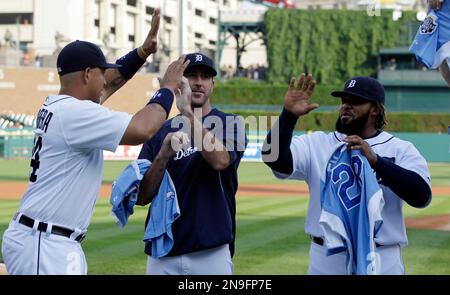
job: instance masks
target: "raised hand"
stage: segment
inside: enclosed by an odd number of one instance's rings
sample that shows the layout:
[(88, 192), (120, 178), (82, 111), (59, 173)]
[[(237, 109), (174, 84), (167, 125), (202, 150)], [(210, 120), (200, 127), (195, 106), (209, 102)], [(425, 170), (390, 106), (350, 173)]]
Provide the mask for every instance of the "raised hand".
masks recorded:
[(178, 88), (180, 88), (182, 79), (183, 77), (184, 70), (185, 70), (190, 61), (188, 60), (185, 61), (185, 55), (181, 55), (179, 59), (171, 63), (168, 67), (162, 79), (160, 79), (160, 87), (163, 88), (167, 88), (171, 89), (175, 94)]
[(154, 10), (152, 17), (151, 27), (149, 32), (144, 42), (138, 51), (138, 53), (141, 57), (141, 58), (145, 59), (151, 54), (155, 53), (157, 50), (157, 38), (160, 22), (160, 12), (159, 8), (158, 8)]
[(176, 105), (181, 114), (186, 116), (189, 117), (193, 115), (193, 113), (191, 105), (191, 99), (192, 91), (190, 87), (188, 79), (184, 77), (182, 77), (180, 89), (177, 91), (176, 96)]
[(312, 79), (312, 75), (310, 73), (305, 79), (305, 75), (306, 74), (302, 73), (296, 87), (295, 86), (296, 77), (291, 77), (289, 88), (285, 95), (284, 100), (284, 108), (295, 115), (300, 116), (306, 114), (315, 109), (319, 107), (319, 105), (310, 103), (310, 99), (314, 91), (316, 81)]

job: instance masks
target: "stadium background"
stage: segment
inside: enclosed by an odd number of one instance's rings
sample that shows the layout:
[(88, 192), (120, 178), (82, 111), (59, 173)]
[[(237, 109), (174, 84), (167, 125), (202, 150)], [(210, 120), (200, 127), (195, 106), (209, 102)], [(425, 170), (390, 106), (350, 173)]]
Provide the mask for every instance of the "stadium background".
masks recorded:
[[(418, 69), (410, 69), (406, 77), (402, 70), (386, 71), (380, 67), (380, 58), (401, 55), (399, 49), (409, 41), (394, 34), (408, 32), (411, 18), (397, 29), (392, 27), (386, 11), (376, 24), (386, 23), (387, 28), (378, 28), (393, 41), (389, 44), (379, 42), (361, 57), (354, 49), (361, 49), (361, 40), (355, 35), (345, 43), (324, 45), (310, 40), (298, 40), (287, 30), (284, 34), (272, 35), (274, 24), (290, 27), (294, 12), (305, 27), (308, 23), (311, 35), (324, 36), (323, 22), (331, 17), (326, 13), (341, 15), (341, 20), (349, 17), (347, 12), (338, 11), (298, 12), (272, 9), (266, 16), (269, 67), (267, 80), (256, 82), (243, 77), (217, 81), (212, 103), (220, 108), (246, 117), (276, 115), (280, 108), (289, 75), (301, 71), (310, 71), (319, 77), (319, 85), (313, 100), (321, 102), (322, 108), (300, 122), (297, 127), (298, 134), (315, 130), (332, 130), (336, 116), (337, 102), (329, 97), (329, 89), (340, 88), (344, 77), (354, 74), (369, 74), (377, 77), (387, 85), (389, 131), (404, 139), (412, 141), (430, 162), (434, 199), (428, 208), (419, 210), (404, 206), (410, 244), (404, 251), (404, 260), (408, 274), (450, 274), (450, 254), (448, 250), (450, 243), (450, 158), (450, 91), (444, 87), (436, 73), (421, 73), (412, 85), (410, 79)], [(309, 241), (303, 230), (308, 200), (308, 190), (304, 182), (281, 181), (274, 179), (269, 169), (260, 162), (260, 145), (265, 133), (249, 130), (250, 144), (239, 170), (240, 185), (237, 197), (237, 232), (235, 266), (235, 274), (306, 274), (308, 262)], [(58, 92), (58, 78), (54, 68), (0, 67), (0, 232), (1, 236), (18, 205), (20, 198), (26, 188), (33, 137), (32, 130), (36, 112), (47, 94)], [(87, 237), (83, 243), (89, 266), (89, 274), (143, 274), (145, 270), (145, 258), (142, 241), (146, 208), (138, 208), (125, 229), (117, 229), (110, 214), (108, 199), (112, 181), (139, 151), (139, 147), (121, 147), (115, 154), (105, 153), (104, 182)], [(141, 107), (157, 88), (156, 74), (140, 73), (106, 103), (107, 107), (132, 113)], [(359, 61), (349, 66), (332, 60), (329, 52), (346, 52), (350, 50)], [(280, 51), (279, 47), (290, 48), (303, 42), (312, 47), (307, 56), (292, 56), (289, 50)], [(323, 72), (327, 62), (341, 72)], [(346, 35), (348, 30), (341, 24), (331, 27), (340, 28), (339, 34)], [(362, 22), (367, 18), (361, 13), (350, 16)], [(359, 32), (365, 36), (364, 42), (371, 40), (366, 35), (371, 28)], [(387, 56), (382, 54), (386, 48), (392, 49)], [(344, 62), (348, 63), (352, 56), (347, 54)], [(373, 33), (371, 38), (385, 39)], [(423, 82), (428, 74), (429, 82)], [(424, 85), (417, 85), (420, 80)], [(288, 41), (280, 41), (280, 37)]]

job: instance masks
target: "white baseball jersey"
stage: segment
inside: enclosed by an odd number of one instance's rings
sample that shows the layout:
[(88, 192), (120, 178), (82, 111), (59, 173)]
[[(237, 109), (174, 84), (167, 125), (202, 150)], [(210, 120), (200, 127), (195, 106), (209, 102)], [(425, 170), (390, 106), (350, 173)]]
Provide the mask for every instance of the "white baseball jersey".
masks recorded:
[(38, 114), (35, 132), (35, 139), (31, 162), (29, 186), (22, 199), (19, 211), (34, 219), (74, 229), (86, 230), (89, 224), (97, 198), (102, 179), (103, 163), (103, 150), (115, 151), (131, 119), (129, 114), (110, 110), (89, 100), (81, 100), (65, 95), (52, 95), (47, 97)]
[[(293, 173), (290, 175), (283, 174), (273, 171), (274, 175), (279, 178), (287, 178), (292, 179), (305, 180), (309, 187), (310, 197), (305, 227), (306, 233), (318, 237), (324, 237), (323, 232), (319, 224), (319, 220), (321, 212), (320, 187), (320, 177), (324, 173), (328, 161), (332, 153), (341, 142), (347, 136), (336, 131), (331, 133), (317, 132), (310, 134), (293, 137), (290, 148), (293, 156)], [(395, 164), (403, 168), (416, 172), (431, 186), (431, 180), (426, 161), (412, 143), (397, 138), (386, 132), (382, 132), (374, 137), (366, 140), (375, 153), (390, 160)], [(385, 201), (385, 203), (382, 213), (383, 224), (374, 241), (383, 245), (393, 245), (397, 244), (403, 246), (407, 245), (407, 238), (402, 209), (403, 205), (403, 201), (393, 192), (387, 187), (380, 184)]]

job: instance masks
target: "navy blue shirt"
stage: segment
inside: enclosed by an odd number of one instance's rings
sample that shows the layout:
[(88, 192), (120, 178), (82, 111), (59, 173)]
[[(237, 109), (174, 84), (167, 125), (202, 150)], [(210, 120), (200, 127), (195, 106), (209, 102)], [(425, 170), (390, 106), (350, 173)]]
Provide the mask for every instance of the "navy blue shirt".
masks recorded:
[[(212, 248), (229, 243), (231, 256), (234, 254), (234, 243), (236, 231), (236, 224), (235, 220), (236, 210), (235, 196), (238, 186), (237, 170), (247, 144), (243, 120), (238, 120), (235, 115), (224, 113), (214, 108), (203, 119), (203, 126), (212, 132), (217, 139), (221, 139), (230, 155), (230, 164), (226, 169), (219, 171), (214, 170), (195, 147), (191, 137), (191, 146), (180, 151), (169, 159), (166, 168), (172, 179), (176, 189), (181, 215), (172, 226), (172, 230), (174, 238), (174, 246), (167, 256), (174, 256)], [(177, 123), (181, 116), (177, 116), (165, 122), (165, 123), (154, 137), (145, 143), (138, 158), (153, 161), (160, 149), (163, 141), (167, 134), (183, 129), (182, 125)], [(151, 256), (151, 243), (146, 243), (145, 253)], [(149, 219), (150, 209), (149, 209), (146, 222), (146, 227)]]

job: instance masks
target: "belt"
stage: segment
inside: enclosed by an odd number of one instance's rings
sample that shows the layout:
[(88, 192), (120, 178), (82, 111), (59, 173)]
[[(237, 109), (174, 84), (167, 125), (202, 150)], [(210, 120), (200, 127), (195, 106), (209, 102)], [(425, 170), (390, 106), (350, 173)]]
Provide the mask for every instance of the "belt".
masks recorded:
[[(324, 244), (324, 242), (323, 238), (317, 237), (310, 235), (310, 237), (311, 241), (321, 246), (325, 245)], [(384, 246), (377, 243), (375, 243), (376, 247), (379, 247)]]
[[(51, 230), (51, 234), (59, 235), (65, 237), (70, 238), (71, 236), (74, 232), (75, 231), (64, 227), (53, 225)], [(21, 215), (18, 221), (19, 223), (29, 227), (33, 228), (35, 221), (35, 220), (25, 215)], [(37, 229), (38, 230), (42, 232), (46, 232), (48, 227), (48, 224), (43, 222), (39, 222)], [(85, 234), (83, 233), (75, 237), (75, 241), (81, 243), (84, 238), (85, 238)], [(16, 220), (18, 215), (19, 214), (16, 214), (13, 219)]]

